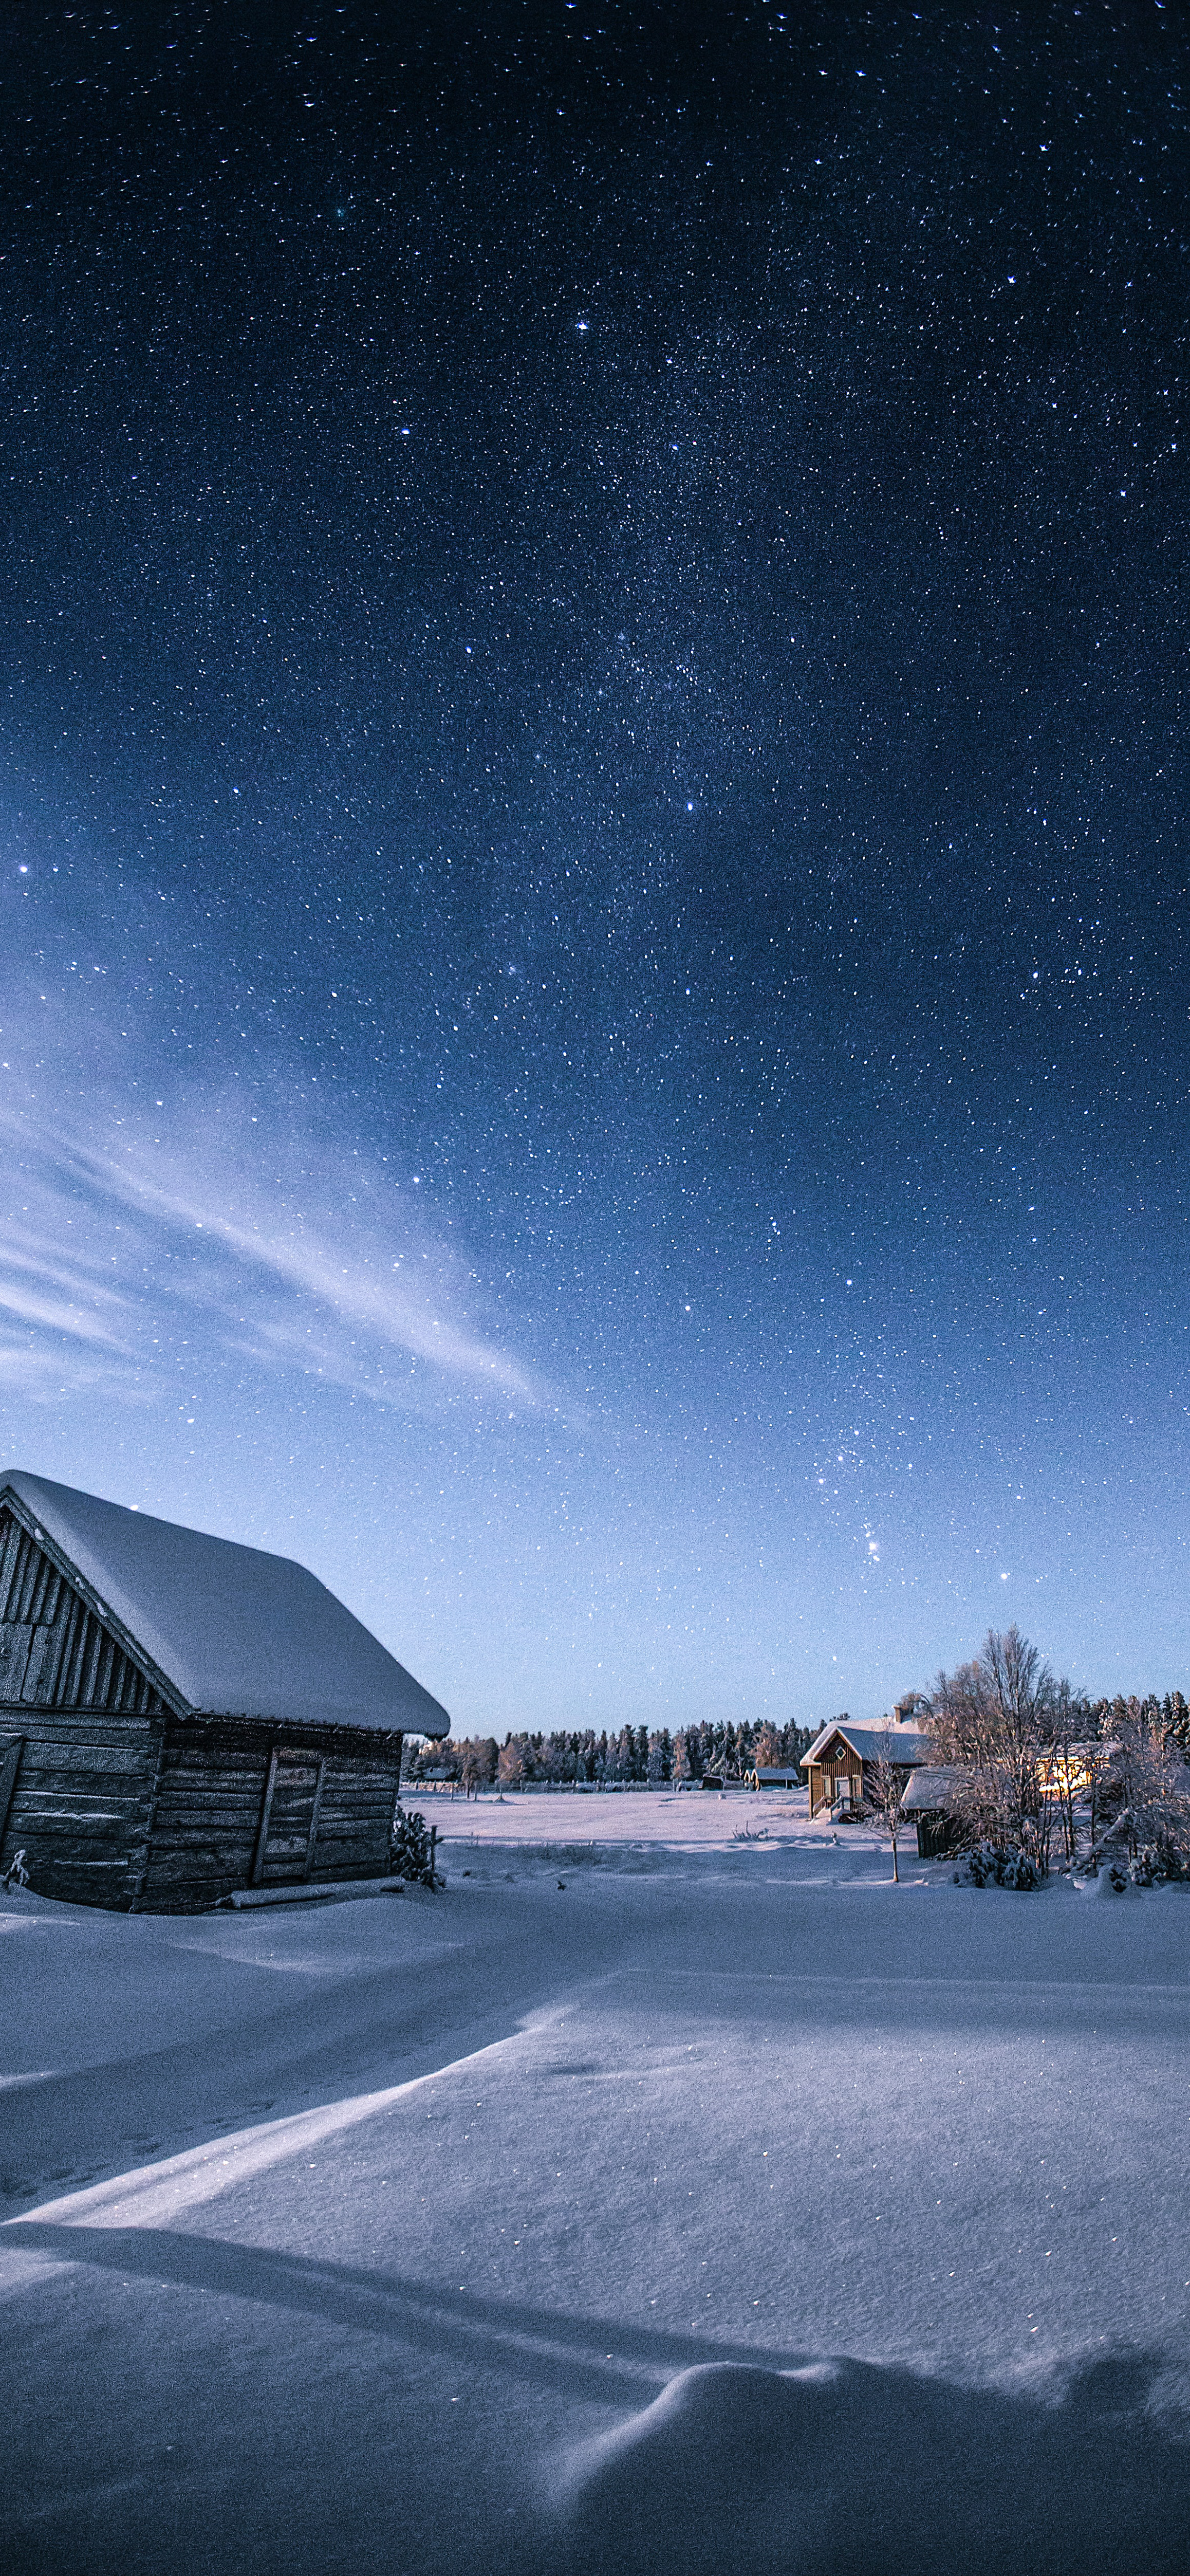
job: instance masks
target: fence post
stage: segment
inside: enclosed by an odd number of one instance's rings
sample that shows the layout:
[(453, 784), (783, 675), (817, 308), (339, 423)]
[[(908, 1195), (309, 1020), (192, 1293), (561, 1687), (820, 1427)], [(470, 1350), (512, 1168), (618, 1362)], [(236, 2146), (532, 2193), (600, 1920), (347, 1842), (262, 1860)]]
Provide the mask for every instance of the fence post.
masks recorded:
[(430, 1838), (430, 1864), (429, 1883), (432, 1890), (437, 1883), (436, 1876), (436, 1845), (438, 1837), (438, 1829), (436, 1825), (431, 1827)]

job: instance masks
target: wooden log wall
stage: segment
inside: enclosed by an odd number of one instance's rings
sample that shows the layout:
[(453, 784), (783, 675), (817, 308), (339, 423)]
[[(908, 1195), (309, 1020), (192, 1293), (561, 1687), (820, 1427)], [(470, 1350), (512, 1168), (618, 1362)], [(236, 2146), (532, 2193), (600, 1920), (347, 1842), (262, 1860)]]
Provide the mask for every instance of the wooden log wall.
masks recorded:
[(269, 1764), (271, 1736), (259, 1726), (175, 1720), (167, 1728), (159, 1777), (151, 1849), (140, 1901), (147, 1911), (200, 1911), (223, 1894), (250, 1884)]
[(147, 1832), (161, 1723), (118, 1713), (106, 1718), (93, 1711), (50, 1711), (0, 1707), (0, 1744), (19, 1747), (14, 1782), (0, 1844), (0, 1871), (24, 1850), (30, 1885), (39, 1893), (68, 1901), (123, 1907), (132, 1904), (147, 1856)]
[(168, 1720), (148, 1863), (139, 1901), (144, 1910), (189, 1912), (206, 1909), (222, 1895), (253, 1885), (386, 1876), (390, 1865), (391, 1829), (399, 1782), (401, 1738), (339, 1729), (276, 1729), (257, 1722), (231, 1719)]
[(329, 1879), (383, 1875), (388, 1871), (392, 1823), (399, 1789), (401, 1736), (390, 1737), (386, 1748), (379, 1738), (375, 1747), (343, 1745), (329, 1756), (323, 1786), (313, 1876)]

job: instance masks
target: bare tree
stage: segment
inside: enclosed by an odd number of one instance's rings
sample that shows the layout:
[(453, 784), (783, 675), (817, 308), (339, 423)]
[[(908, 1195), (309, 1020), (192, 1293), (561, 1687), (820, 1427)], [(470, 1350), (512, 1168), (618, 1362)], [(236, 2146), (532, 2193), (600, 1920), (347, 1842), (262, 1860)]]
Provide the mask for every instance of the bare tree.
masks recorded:
[(869, 1816), (891, 1843), (895, 1883), (899, 1884), (898, 1845), (900, 1834), (909, 1828), (902, 1804), (906, 1774), (884, 1758), (865, 1765), (863, 1791), (865, 1808)]
[(1043, 1872), (1048, 1869), (1052, 1810), (1044, 1788), (1044, 1766), (1069, 1685), (1058, 1685), (1040, 1653), (1014, 1625), (1004, 1633), (989, 1631), (977, 1658), (950, 1675), (940, 1672), (930, 1701), (929, 1722), (938, 1761), (954, 1770), (950, 1802), (971, 1841), (985, 1840), (999, 1849), (1012, 1845), (1029, 1853)]

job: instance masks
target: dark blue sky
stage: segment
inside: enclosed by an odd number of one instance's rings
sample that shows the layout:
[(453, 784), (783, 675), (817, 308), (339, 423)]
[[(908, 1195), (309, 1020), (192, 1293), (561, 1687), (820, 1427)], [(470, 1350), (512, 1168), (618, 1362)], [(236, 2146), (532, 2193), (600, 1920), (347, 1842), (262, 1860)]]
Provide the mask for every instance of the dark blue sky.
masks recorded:
[(564, 6), (16, 10), (1, 62), (7, 111), (0, 585), (3, 732), (3, 1443), (10, 1461), (303, 1557), (373, 1624), (468, 1730), (878, 1710), (1012, 1616), (1088, 1688), (1187, 1683), (1185, 475), (1188, 47), (1182, 18), (1154, 5), (978, 11)]

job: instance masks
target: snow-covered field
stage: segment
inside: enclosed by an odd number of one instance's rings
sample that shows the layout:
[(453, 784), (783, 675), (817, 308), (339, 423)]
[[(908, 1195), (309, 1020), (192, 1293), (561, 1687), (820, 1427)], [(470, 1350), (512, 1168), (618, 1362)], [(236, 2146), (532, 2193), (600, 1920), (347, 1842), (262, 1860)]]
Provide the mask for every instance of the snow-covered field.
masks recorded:
[(474, 1838), (501, 1843), (594, 1842), (602, 1846), (638, 1842), (714, 1848), (763, 1833), (768, 1838), (811, 1835), (830, 1843), (836, 1832), (827, 1822), (810, 1826), (808, 1793), (681, 1790), (674, 1789), (583, 1792), (531, 1790), (501, 1796), (491, 1790), (469, 1800), (459, 1792), (421, 1790), (415, 1787), (402, 1790), (402, 1804), (423, 1813), (426, 1821), (452, 1842)]
[(530, 2576), (816, 2570), (1183, 2569), (1190, 2526), (1190, 1893), (1098, 1900), (1059, 1884), (1035, 1896), (955, 1890), (944, 1865), (906, 1860), (901, 1888), (873, 1836), (809, 1828), (802, 1802), (698, 1796), (425, 1803), (447, 1837), (445, 1891), (185, 1920), (109, 1917), (18, 1895), (0, 1900), (0, 2305), (6, 2565), (98, 2576), (530, 2571)]

